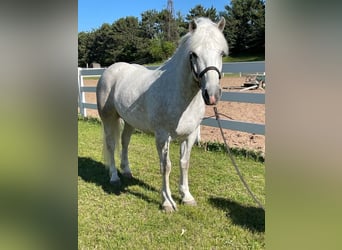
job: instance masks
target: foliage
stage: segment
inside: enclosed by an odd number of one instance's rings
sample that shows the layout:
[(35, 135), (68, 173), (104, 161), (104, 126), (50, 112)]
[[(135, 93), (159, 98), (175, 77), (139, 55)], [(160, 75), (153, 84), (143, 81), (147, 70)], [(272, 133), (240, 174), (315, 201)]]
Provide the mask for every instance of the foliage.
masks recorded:
[[(173, 164), (173, 170), (170, 176), (171, 188), (179, 210), (171, 214), (166, 214), (161, 211), (160, 206), (161, 199), (160, 195), (161, 183), (158, 155), (154, 145), (154, 137), (141, 133), (133, 134), (130, 146), (130, 160), (134, 178), (130, 180), (122, 178), (122, 188), (113, 188), (108, 181), (108, 173), (102, 164), (102, 130), (99, 122), (93, 119), (79, 119), (78, 124), (79, 132), (78, 141), (78, 243), (79, 249), (265, 249), (265, 212), (257, 207), (244, 188), (225, 154), (218, 152), (210, 152), (198, 147), (193, 147), (189, 177), (191, 191), (199, 204), (195, 207), (180, 205), (180, 199), (177, 189), (179, 176), (178, 165), (179, 144), (172, 142), (170, 158)], [(236, 160), (252, 190), (263, 203), (265, 202), (265, 169), (264, 164), (238, 156)]]
[[(244, 157), (248, 159), (252, 159), (256, 161), (264, 162), (264, 155), (262, 151), (257, 151), (247, 150), (243, 148), (229, 147), (230, 152), (234, 155), (236, 156), (240, 156)], [(201, 142), (199, 146), (203, 148), (207, 151), (216, 152), (223, 152), (227, 153), (227, 151), (226, 147), (224, 143), (214, 142)]]
[(160, 11), (154, 10), (147, 10), (141, 13), (141, 20), (132, 16), (120, 18), (111, 24), (105, 23), (99, 28), (90, 32), (79, 32), (78, 37), (78, 66), (85, 67), (94, 61), (105, 67), (119, 61), (143, 64), (151, 63), (164, 60), (171, 56), (177, 47), (179, 38), (188, 32), (188, 23), (193, 19), (200, 16), (209, 17), (212, 21), (217, 21), (220, 16), (225, 16), (227, 23), (224, 33), (229, 45), (230, 51), (230, 55), (235, 56), (241, 53), (246, 53), (256, 52), (264, 54), (265, 40), (265, 5), (263, 0), (232, 0), (229, 5), (225, 6), (225, 11), (218, 13), (214, 7), (205, 8), (201, 5), (197, 5), (191, 9), (185, 17), (179, 12), (174, 16), (165, 9)]
[(87, 47), (88, 43), (89, 38), (90, 40), (90, 35), (84, 32), (80, 32), (78, 35), (78, 65), (82, 67), (85, 67), (87, 63), (88, 55), (88, 51), (89, 51)]
[(111, 27), (112, 26), (107, 23), (106, 23), (101, 26), (101, 28), (93, 32), (93, 37), (92, 42), (88, 45), (89, 47), (89, 53), (88, 58), (90, 63), (96, 62), (101, 64), (102, 65), (109, 65), (113, 63), (115, 59), (117, 51), (115, 48), (116, 42), (114, 35), (114, 33)]
[(242, 62), (259, 61), (264, 61), (265, 59), (265, 54), (262, 52), (258, 52), (254, 53), (249, 52), (251, 53), (244, 53), (234, 54), (227, 56), (223, 58), (223, 62)]
[(229, 5), (225, 6), (226, 11), (220, 14), (225, 17), (227, 22), (224, 32), (230, 47), (230, 53), (235, 55), (244, 52), (264, 52), (265, 48), (265, 5), (264, 1), (260, 0), (232, 0)]
[(160, 16), (158, 11), (154, 10), (147, 10), (141, 14), (141, 29), (143, 33), (143, 36), (148, 39), (152, 39), (157, 37), (161, 34), (163, 33), (162, 26), (160, 22)]
[(167, 41), (160, 39), (153, 39), (151, 45), (150, 49), (150, 53), (154, 61), (162, 61), (168, 59), (173, 53), (175, 49), (175, 44), (169, 41)]
[(207, 9), (205, 8), (201, 5), (196, 5), (194, 8), (190, 9), (189, 14), (187, 14), (186, 19), (189, 22), (195, 18), (198, 17), (207, 17), (216, 22), (217, 21), (219, 20), (216, 9), (213, 7)]

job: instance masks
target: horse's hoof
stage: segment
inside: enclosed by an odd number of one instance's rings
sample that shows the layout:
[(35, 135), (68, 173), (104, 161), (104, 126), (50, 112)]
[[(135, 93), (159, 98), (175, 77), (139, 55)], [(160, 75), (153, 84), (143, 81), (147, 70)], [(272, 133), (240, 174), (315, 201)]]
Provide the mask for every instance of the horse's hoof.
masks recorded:
[(110, 184), (115, 187), (120, 187), (121, 186), (121, 182), (120, 179), (118, 180), (110, 180)]
[(163, 211), (166, 213), (171, 213), (175, 211), (172, 206), (163, 206)]
[(128, 172), (130, 173), (124, 173), (122, 174), (125, 178), (132, 179), (133, 177), (132, 173)]
[(169, 206), (162, 206), (163, 211), (166, 213), (171, 213), (178, 210), (176, 209), (178, 208), (171, 206), (167, 205)]
[(197, 202), (194, 200), (190, 200), (188, 201), (182, 201), (184, 205), (191, 206), (197, 206)]

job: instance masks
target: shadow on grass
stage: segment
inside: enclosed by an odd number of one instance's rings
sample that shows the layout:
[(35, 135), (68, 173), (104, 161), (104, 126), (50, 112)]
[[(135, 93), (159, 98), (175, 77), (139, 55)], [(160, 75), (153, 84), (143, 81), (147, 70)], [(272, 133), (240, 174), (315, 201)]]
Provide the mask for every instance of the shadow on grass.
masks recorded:
[(121, 180), (121, 186), (114, 186), (109, 183), (109, 176), (108, 171), (102, 163), (94, 160), (88, 157), (78, 157), (78, 174), (84, 181), (94, 183), (99, 186), (101, 186), (103, 190), (107, 193), (111, 194), (120, 195), (123, 193), (128, 193), (133, 195), (144, 200), (149, 203), (155, 203), (159, 205), (161, 204), (152, 198), (145, 195), (145, 194), (130, 190), (128, 187), (137, 185), (147, 190), (153, 191), (159, 193), (159, 191), (152, 186), (134, 177), (132, 178), (127, 178), (121, 175), (119, 171), (119, 176)]
[(224, 198), (217, 197), (219, 198), (209, 197), (209, 203), (216, 207), (221, 209), (227, 212), (226, 215), (231, 219), (234, 224), (247, 228), (253, 232), (265, 232), (265, 211), (260, 208), (248, 206), (244, 206), (234, 201)]

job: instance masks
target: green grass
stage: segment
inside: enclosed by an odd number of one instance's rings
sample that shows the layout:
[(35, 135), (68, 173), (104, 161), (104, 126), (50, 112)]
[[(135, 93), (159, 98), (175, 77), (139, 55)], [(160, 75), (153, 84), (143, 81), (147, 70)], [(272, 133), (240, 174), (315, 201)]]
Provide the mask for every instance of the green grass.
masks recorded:
[(223, 58), (223, 62), (244, 62), (259, 61), (263, 61), (265, 60), (265, 56), (266, 55), (258, 53), (260, 54), (242, 54), (235, 56), (227, 56)]
[[(265, 249), (265, 216), (264, 211), (257, 207), (244, 188), (227, 156), (224, 152), (205, 151), (202, 147), (194, 146), (191, 157), (191, 164), (189, 176), (190, 189), (198, 204), (196, 207), (188, 207), (180, 204), (180, 197), (178, 193), (178, 183), (179, 173), (178, 158), (179, 146), (176, 142), (171, 144), (171, 151), (170, 155), (173, 166), (170, 178), (170, 183), (174, 199), (178, 205), (178, 211), (167, 215), (160, 209), (161, 197), (160, 193), (161, 185), (161, 176), (159, 172), (159, 163), (153, 137), (139, 132), (133, 134), (130, 146), (130, 162), (134, 177), (132, 180), (122, 179), (122, 187), (117, 189), (109, 185), (109, 175), (102, 163), (102, 131), (100, 122), (96, 119), (78, 120), (78, 141), (78, 209), (79, 249), (254, 249)], [(265, 166), (260, 162), (237, 155), (235, 159), (251, 188), (261, 202), (265, 204)]]

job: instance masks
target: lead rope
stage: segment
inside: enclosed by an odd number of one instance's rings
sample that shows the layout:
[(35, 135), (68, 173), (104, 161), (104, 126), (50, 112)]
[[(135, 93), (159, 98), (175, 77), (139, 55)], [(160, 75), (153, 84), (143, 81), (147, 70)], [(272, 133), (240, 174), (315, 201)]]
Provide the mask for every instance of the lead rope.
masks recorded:
[(255, 196), (244, 179), (236, 163), (234, 158), (226, 141), (221, 124), (219, 114), (217, 111), (217, 107), (213, 107), (215, 114), (216, 119), (218, 123), (223, 140), (228, 154), (235, 169), (240, 179), (250, 195), (259, 206), (261, 208), (265, 211), (265, 209), (263, 205), (261, 203)]

